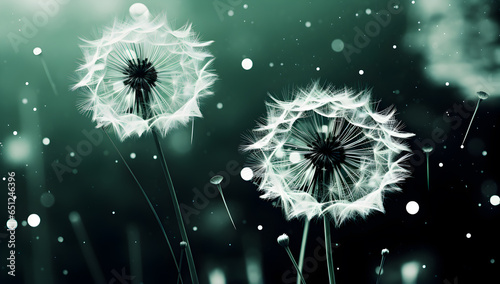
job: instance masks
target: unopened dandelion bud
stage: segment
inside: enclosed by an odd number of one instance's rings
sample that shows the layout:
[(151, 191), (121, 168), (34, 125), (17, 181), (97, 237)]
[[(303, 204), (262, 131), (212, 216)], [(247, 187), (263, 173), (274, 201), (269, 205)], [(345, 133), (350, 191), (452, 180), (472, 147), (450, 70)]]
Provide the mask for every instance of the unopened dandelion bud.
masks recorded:
[(381, 255), (384, 256), (389, 254), (389, 250), (387, 248), (384, 248), (383, 250), (382, 248)]
[(284, 234), (280, 235), (277, 239), (278, 244), (279, 244), (284, 247), (288, 247), (289, 245), (289, 238), (287, 234)]

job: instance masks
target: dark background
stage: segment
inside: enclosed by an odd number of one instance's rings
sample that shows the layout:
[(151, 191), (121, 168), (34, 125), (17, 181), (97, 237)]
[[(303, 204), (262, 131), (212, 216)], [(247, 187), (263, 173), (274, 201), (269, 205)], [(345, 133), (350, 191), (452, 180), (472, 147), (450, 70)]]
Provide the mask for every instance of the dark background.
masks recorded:
[[(473, 1), (474, 5), (459, 1), (441, 1), (440, 11), (428, 1), (399, 1), (400, 11), (348, 61), (342, 52), (332, 51), (331, 43), (335, 38), (354, 45), (357, 27), (363, 30), (390, 1), (194, 1), (174, 1), (144, 1), (152, 14), (166, 13), (175, 28), (191, 21), (202, 40), (215, 40), (209, 49), (216, 58), (214, 67), (219, 77), (213, 88), (215, 95), (201, 101), (204, 119), (196, 119), (194, 142), (190, 144), (190, 126), (174, 130), (162, 141), (180, 203), (192, 207), (198, 188), (202, 193), (212, 175), (221, 171), (226, 177), (225, 196), (238, 228), (233, 230), (220, 196), (207, 199), (202, 209), (189, 217), (187, 228), (201, 283), (290, 283), (292, 266), (284, 250), (275, 242), (279, 234), (288, 233), (293, 254), (298, 258), (302, 233), (302, 220), (286, 221), (280, 208), (275, 208), (272, 202), (260, 199), (255, 185), (240, 178), (239, 170), (245, 166), (246, 156), (239, 149), (245, 133), (254, 128), (257, 120), (264, 115), (268, 93), (279, 96), (317, 80), (340, 87), (371, 88), (380, 109), (393, 105), (398, 109), (398, 119), (406, 125), (405, 130), (416, 134), (409, 142), (415, 155), (409, 164), (414, 174), (401, 185), (403, 192), (385, 196), (386, 214), (375, 213), (365, 220), (357, 219), (332, 230), (337, 283), (374, 283), (382, 249), (390, 249), (381, 283), (498, 283), (500, 208), (489, 203), (491, 195), (498, 194), (498, 89), (498, 26), (499, 6), (496, 1)], [(52, 164), (64, 161), (87, 138), (81, 131), (91, 131), (95, 126), (88, 117), (80, 115), (75, 106), (76, 94), (70, 91), (81, 54), (79, 37), (93, 38), (116, 18), (127, 19), (131, 1), (59, 1), (57, 12), (15, 47), (12, 43), (12, 33), (22, 37), (25, 23), (44, 10), (39, 1), (2, 1), (0, 5), (0, 124), (1, 176), (6, 178), (9, 171), (16, 171), (16, 218), (20, 224), (16, 232), (16, 277), (7, 276), (7, 234), (0, 233), (0, 283), (94, 283), (93, 279), (81, 248), (92, 248), (105, 281), (111, 283), (133, 283), (116, 277), (124, 270), (131, 276), (127, 233), (136, 228), (140, 236), (136, 245), (141, 249), (142, 275), (133, 275), (145, 283), (175, 283), (176, 273), (168, 248), (157, 224), (137, 186), (108, 139), (104, 137), (74, 168), (74, 173), (64, 173), (59, 181)], [(164, 179), (151, 135), (119, 141), (111, 135), (150, 197), (163, 221), (178, 258), (179, 233)], [(323, 236), (322, 223), (313, 220), (305, 258), (310, 257), (308, 283), (327, 283), (326, 261), (312, 260)], [(471, 81), (461, 71), (475, 78), (486, 78), (478, 84), (492, 96), (481, 103), (464, 148), (460, 147), (477, 99)], [(88, 234), (84, 244), (80, 244), (68, 216), (72, 212), (78, 212)], [(421, 149), (423, 141), (431, 141), (435, 148), (430, 157), (430, 191), (426, 185), (426, 169)], [(402, 267), (414, 261), (418, 268), (417, 282), (403, 282)], [(20, 223), (34, 212), (42, 218), (36, 229)], [(416, 215), (409, 215), (405, 208), (410, 200), (418, 202), (421, 208)], [(215, 270), (222, 271), (227, 282), (209, 281)], [(40, 59), (45, 61), (58, 94), (54, 93)], [(253, 68), (245, 71), (240, 64), (244, 58), (252, 58)], [(7, 203), (7, 183), (2, 181), (2, 205)], [(428, 71), (438, 62), (448, 67), (437, 73)], [(42, 57), (33, 55), (33, 47), (43, 48)], [(190, 282), (185, 262), (183, 266), (185, 284)], [(443, 36), (436, 31), (447, 24), (449, 28)], [(443, 130), (444, 136), (432, 138), (436, 129)], [(47, 196), (55, 198), (54, 205), (47, 206)], [(3, 208), (0, 219), (7, 221), (7, 210)], [(460, 65), (454, 66), (455, 54), (460, 54)], [(50, 138), (50, 145), (41, 144), (44, 137)], [(471, 29), (462, 31), (463, 22)], [(256, 279), (249, 282), (248, 272)]]

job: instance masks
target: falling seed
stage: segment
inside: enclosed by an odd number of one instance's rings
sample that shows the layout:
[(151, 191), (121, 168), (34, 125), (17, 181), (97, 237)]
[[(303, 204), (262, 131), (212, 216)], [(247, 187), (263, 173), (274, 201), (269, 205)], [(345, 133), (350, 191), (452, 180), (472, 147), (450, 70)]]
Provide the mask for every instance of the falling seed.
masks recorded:
[(217, 175), (213, 177), (210, 180), (211, 183), (217, 186), (218, 189), (224, 204), (226, 208), (227, 212), (235, 230), (236, 230), (236, 227), (231, 215), (224, 197), (220, 183), (222, 182), (223, 178), (221, 175)]
[(55, 95), (57, 96), (58, 94), (56, 87), (52, 79), (52, 76), (51, 76), (46, 63), (42, 55), (42, 49), (39, 47), (35, 47), (37, 48), (34, 48), (33, 52), (35, 56), (39, 56), (40, 60), (45, 72), (50, 85)]
[(429, 191), (430, 189), (430, 180), (429, 171), (430, 173), (429, 164), (429, 153), (433, 151), (433, 147), (429, 145), (425, 146), (422, 149), (426, 155), (427, 167), (427, 185)]
[(486, 100), (489, 96), (486, 92), (482, 91), (478, 91), (476, 94), (478, 97), (478, 99), (475, 110), (472, 117), (461, 145), (460, 148), (462, 149), (464, 148), (464, 144), (471, 126), (479, 106), (479, 104), (482, 100)]

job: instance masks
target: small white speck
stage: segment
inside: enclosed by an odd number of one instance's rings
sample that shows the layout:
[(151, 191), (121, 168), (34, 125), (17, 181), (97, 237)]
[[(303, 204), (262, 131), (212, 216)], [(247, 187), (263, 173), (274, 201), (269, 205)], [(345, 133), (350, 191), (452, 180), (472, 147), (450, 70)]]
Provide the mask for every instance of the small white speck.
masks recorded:
[(444, 164), (441, 162), (437, 165), (439, 165), (439, 167), (443, 167)]
[(131, 160), (132, 159), (135, 159), (136, 157), (136, 155), (133, 151), (130, 155)]
[(311, 28), (311, 22), (307, 21), (305, 23), (305, 27), (309, 28), (310, 26)]
[(482, 151), (482, 155), (485, 156), (487, 155), (487, 151)]
[(466, 238), (471, 238), (471, 233), (467, 233), (466, 236)]
[(19, 133), (17, 131), (13, 131), (13, 135), (17, 135)]
[(263, 226), (262, 225), (258, 225), (257, 228), (259, 231), (263, 230)]
[(249, 8), (248, 7), (248, 4), (244, 4), (243, 7), (245, 9)]
[(363, 75), (364, 74), (364, 70), (359, 70), (359, 75)]
[(23, 98), (22, 101), (23, 104), (27, 104), (28, 103), (28, 99), (27, 98)]
[(29, 84), (29, 82), (25, 82), (25, 85), (28, 86)]
[(320, 71), (320, 67), (316, 67), (316, 71)]
[(153, 155), (153, 159), (157, 160), (155, 159), (157, 159), (157, 155)]
[(191, 229), (193, 229), (193, 231), (197, 231), (199, 229), (195, 226)]
[(274, 63), (272, 62), (270, 62), (269, 65), (269, 67), (274, 67)]
[(229, 10), (228, 12), (228, 16), (233, 16), (234, 15), (234, 11), (233, 10)]
[(35, 107), (34, 106), (33, 111), (37, 111), (37, 108)]
[(49, 145), (50, 143), (50, 139), (46, 137), (42, 139), (43, 146), (44, 145)]
[(394, 45), (392, 46), (394, 50), (395, 49), (397, 48), (397, 45)]
[(449, 86), (450, 84), (451, 83), (447, 82), (446, 81), (445, 86)]
[(216, 107), (217, 105), (217, 109), (222, 109), (223, 108), (223, 104), (219, 102), (220, 103), (217, 103)]
[(365, 12), (368, 16), (369, 15), (372, 13), (372, 10), (368, 8), (368, 9), (365, 10)]

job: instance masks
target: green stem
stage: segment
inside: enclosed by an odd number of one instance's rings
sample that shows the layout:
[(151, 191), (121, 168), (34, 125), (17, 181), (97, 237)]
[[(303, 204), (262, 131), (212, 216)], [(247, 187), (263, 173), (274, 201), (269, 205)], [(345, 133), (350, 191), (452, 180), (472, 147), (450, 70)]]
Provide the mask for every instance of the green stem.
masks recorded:
[(154, 215), (156, 220), (160, 227), (168, 246), (174, 262), (176, 269), (180, 272), (178, 264), (175, 258), (175, 256), (172, 247), (170, 243), (163, 225), (155, 209), (145, 191), (141, 185), (133, 172), (117, 147), (105, 129), (105, 128), (101, 127), (102, 130), (108, 138), (111, 143), (123, 162), (130, 173), (134, 179), (136, 183), (140, 189), (150, 208)]
[(465, 141), (466, 139), (471, 126), (476, 113), (478, 109), (479, 104), (481, 100), (482, 99), (478, 99), (478, 101), (476, 105), (476, 107), (470, 122), (465, 135), (463, 141), (461, 145), (464, 146)]
[(428, 190), (430, 190), (430, 183), (429, 179), (430, 181), (429, 166), (429, 153), (426, 153), (427, 169), (427, 182)]
[(189, 269), (191, 278), (193, 284), (197, 284), (199, 283), (194, 261), (191, 250), (187, 234), (182, 217), (180, 208), (175, 191), (171, 177), (169, 172), (165, 158), (156, 130), (152, 130), (155, 143), (157, 148), (160, 156), (160, 160), (162, 167), (163, 172), (166, 179), (169, 191), (172, 199), (174, 210), (182, 239), (187, 244), (185, 250)]
[[(303, 265), (305, 253), (306, 246), (309, 228), (310, 221), (306, 218), (304, 223), (304, 227), (301, 246), (299, 257), (299, 261), (298, 266), (300, 272), (302, 272)], [(297, 278), (297, 284), (300, 284), (300, 280), (301, 279)]]
[(385, 257), (387, 256), (383, 255), (382, 256), (381, 262), (379, 268), (378, 275), (377, 279), (376, 284), (380, 284), (379, 283), (381, 276), (385, 260)]
[(230, 219), (235, 230), (236, 230), (236, 227), (229, 210), (223, 194), (222, 189), (220, 184), (217, 184), (218, 189), (224, 204)]
[(179, 262), (179, 266), (178, 277), (177, 284), (182, 283), (182, 279), (181, 275), (182, 265), (183, 260), (184, 252), (185, 249), (181, 249), (181, 253)]
[(329, 283), (332, 284), (336, 284), (335, 279), (333, 262), (332, 249), (331, 235), (330, 222), (326, 216), (324, 218), (325, 244), (325, 245), (327, 260), (328, 271), (329, 277)]
[(305, 280), (300, 270), (299, 269), (297, 264), (288, 246), (284, 247), (290, 258), (303, 284), (306, 284)]

